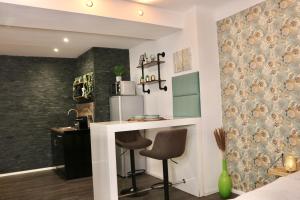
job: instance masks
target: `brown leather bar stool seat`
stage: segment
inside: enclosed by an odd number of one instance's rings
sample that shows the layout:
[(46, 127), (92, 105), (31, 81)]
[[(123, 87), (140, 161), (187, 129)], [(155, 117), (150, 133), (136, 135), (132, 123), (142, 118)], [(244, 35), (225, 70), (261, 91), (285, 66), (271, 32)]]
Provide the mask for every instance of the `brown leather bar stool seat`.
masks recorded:
[(162, 160), (163, 163), (164, 191), (165, 200), (169, 200), (169, 187), (168, 166), (168, 159), (179, 157), (183, 154), (185, 150), (186, 142), (187, 129), (173, 129), (175, 130), (162, 131), (157, 134), (154, 142), (153, 147), (151, 150), (143, 150), (139, 153), (144, 156), (159, 160)]
[(115, 136), (116, 144), (121, 147), (130, 150), (130, 152), (131, 172), (128, 173), (130, 174), (132, 181), (132, 187), (121, 191), (121, 195), (131, 193), (136, 193), (138, 189), (136, 183), (136, 178), (135, 159), (134, 150), (139, 149), (143, 149), (151, 145), (152, 141), (141, 136), (141, 135), (139, 131), (127, 131), (125, 132), (117, 132)]

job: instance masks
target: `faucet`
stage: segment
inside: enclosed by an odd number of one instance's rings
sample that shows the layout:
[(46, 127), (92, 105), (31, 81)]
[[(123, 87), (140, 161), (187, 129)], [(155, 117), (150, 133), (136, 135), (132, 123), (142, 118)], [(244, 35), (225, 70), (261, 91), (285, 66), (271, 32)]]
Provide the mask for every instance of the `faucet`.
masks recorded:
[(75, 109), (72, 109), (68, 110), (68, 117), (72, 111), (75, 111), (76, 113), (76, 118), (78, 118), (78, 111)]

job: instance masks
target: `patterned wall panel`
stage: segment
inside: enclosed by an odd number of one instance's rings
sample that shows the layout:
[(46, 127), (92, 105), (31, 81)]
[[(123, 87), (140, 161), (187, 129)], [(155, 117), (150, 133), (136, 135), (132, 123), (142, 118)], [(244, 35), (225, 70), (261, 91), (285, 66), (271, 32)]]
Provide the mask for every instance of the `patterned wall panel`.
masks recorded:
[(264, 2), (218, 22), (218, 35), (221, 76), (223, 119), (224, 128), (228, 131), (228, 140), (227, 157), (229, 161), (229, 170), (233, 178), (234, 188), (243, 191), (248, 191), (263, 185), (274, 179), (267, 175), (267, 170), (271, 163), (283, 152), (292, 152), (300, 155), (299, 139), (300, 135), (300, 11), (300, 0), (268, 0)]

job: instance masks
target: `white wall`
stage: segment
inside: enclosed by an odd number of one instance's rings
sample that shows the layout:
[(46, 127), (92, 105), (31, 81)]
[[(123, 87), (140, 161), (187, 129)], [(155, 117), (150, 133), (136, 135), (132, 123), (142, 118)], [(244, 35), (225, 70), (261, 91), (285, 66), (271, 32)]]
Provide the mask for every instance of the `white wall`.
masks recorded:
[[(131, 79), (137, 82), (141, 76), (141, 71), (135, 68), (138, 64), (139, 56), (145, 52), (149, 54), (165, 51), (167, 56), (163, 59), (167, 62), (161, 66), (162, 71), (161, 73), (162, 79), (167, 79), (168, 92), (158, 90), (158, 85), (152, 85), (148, 87), (151, 91), (150, 95), (144, 94), (145, 102), (145, 114), (159, 114), (164, 117), (172, 117), (172, 87), (171, 83), (172, 77), (192, 72), (199, 71), (200, 75), (201, 105), (202, 113), (201, 134), (204, 134), (204, 141), (202, 141), (205, 146), (205, 168), (203, 175), (205, 180), (204, 193), (209, 194), (217, 191), (217, 180), (220, 173), (221, 158), (215, 143), (212, 132), (216, 128), (221, 126), (222, 121), (220, 84), (217, 45), (216, 26), (213, 14), (199, 8), (195, 6), (185, 14), (184, 27), (182, 31), (160, 39), (156, 41), (147, 42), (134, 48), (130, 49)], [(192, 70), (182, 73), (174, 73), (173, 53), (187, 47), (191, 47), (192, 57)], [(149, 159), (147, 165), (147, 169), (150, 174), (160, 177), (162, 172), (161, 163), (157, 161)], [(145, 74), (155, 74), (157, 68), (149, 68)], [(148, 138), (154, 139), (154, 132), (148, 132)], [(141, 87), (138, 87), (139, 94), (141, 94)]]
[[(204, 175), (205, 183), (205, 193), (217, 192), (217, 188), (218, 176), (220, 175), (221, 159), (220, 153), (217, 147), (213, 133), (214, 129), (222, 126), (222, 116), (221, 95), (220, 72), (218, 56), (217, 31), (217, 28), (214, 17), (209, 9), (202, 8), (198, 8), (197, 18), (198, 22), (198, 30), (199, 62), (198, 68), (200, 72), (200, 86), (201, 98), (202, 120), (202, 133), (206, 136), (203, 145), (205, 145), (204, 149), (209, 150), (204, 155), (204, 161), (206, 172)], [(213, 158), (217, 155), (217, 159)]]
[[(166, 57), (163, 59), (167, 62), (161, 66), (161, 78), (167, 80), (166, 84), (168, 87), (167, 93), (158, 89), (158, 85), (154, 85), (146, 86), (146, 90), (148, 87), (151, 91), (150, 95), (145, 95), (145, 112), (148, 114), (160, 114), (161, 116), (168, 117), (172, 116), (172, 94), (171, 79), (174, 75), (173, 64), (173, 53), (183, 48), (190, 47), (192, 51), (193, 57), (193, 71), (196, 71), (198, 67), (198, 53), (197, 34), (196, 7), (187, 13), (185, 19), (184, 27), (182, 31), (176, 33), (166, 37), (160, 39), (155, 41), (150, 41), (136, 47), (130, 49), (130, 53), (131, 79), (135, 81), (139, 80), (141, 76), (141, 70), (135, 68), (138, 66), (139, 56), (145, 52), (149, 55), (152, 54), (156, 54), (164, 51), (166, 53)], [(147, 69), (144, 74), (155, 74), (157, 77), (157, 67)], [(142, 90), (141, 86), (138, 87), (138, 92), (142, 94), (141, 90)]]

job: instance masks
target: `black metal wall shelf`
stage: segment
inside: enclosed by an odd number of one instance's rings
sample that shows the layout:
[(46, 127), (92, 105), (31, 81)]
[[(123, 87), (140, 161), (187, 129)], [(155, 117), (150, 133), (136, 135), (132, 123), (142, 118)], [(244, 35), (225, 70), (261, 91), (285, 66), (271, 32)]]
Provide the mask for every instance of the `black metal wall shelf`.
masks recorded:
[[(160, 82), (157, 80), (151, 80), (153, 81), (149, 81), (142, 83), (137, 84), (140, 85), (144, 85), (142, 84), (147, 85), (158, 83)], [(161, 80), (161, 82), (165, 82), (167, 80)]]
[[(151, 62), (144, 64), (143, 65), (144, 68), (147, 68), (155, 66), (159, 64), (162, 64), (166, 62), (164, 61), (159, 61), (161, 62), (155, 61), (151, 61)], [(138, 66), (137, 68), (142, 68), (142, 66)]]
[(145, 93), (151, 94), (150, 93), (150, 89), (146, 90), (145, 89), (145, 85), (157, 83), (159, 84), (159, 89), (162, 90), (167, 91), (167, 86), (162, 87), (162, 82), (164, 82), (167, 80), (161, 80), (160, 71), (160, 65), (164, 63), (165, 63), (165, 61), (161, 61), (160, 58), (161, 57), (165, 57), (165, 52), (162, 52), (157, 54), (157, 61), (153, 61), (149, 63), (144, 64), (145, 58), (143, 58), (143, 61), (142, 61), (140, 66), (136, 67), (142, 69), (142, 76), (144, 79), (144, 69), (147, 68), (152, 67), (157, 65), (158, 69), (158, 80), (145, 82), (138, 85), (142, 85), (143, 91)]

